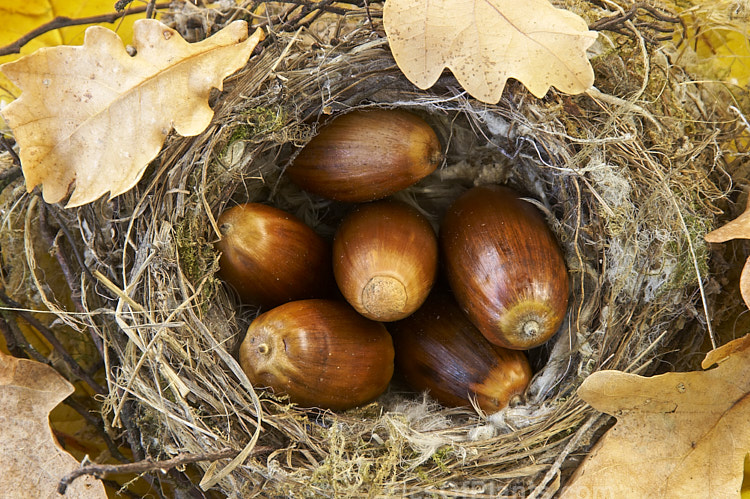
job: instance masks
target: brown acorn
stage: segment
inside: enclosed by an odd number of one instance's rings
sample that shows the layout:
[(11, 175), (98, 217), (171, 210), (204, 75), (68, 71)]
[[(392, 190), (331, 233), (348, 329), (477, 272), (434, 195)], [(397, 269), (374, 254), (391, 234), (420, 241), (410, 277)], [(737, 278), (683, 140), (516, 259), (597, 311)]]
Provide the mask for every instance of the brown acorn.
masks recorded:
[(503, 186), (482, 186), (471, 189), (458, 198), (448, 210), (442, 224), (440, 238), (448, 280), (460, 306), (481, 332), (494, 344), (514, 349), (528, 349), (541, 344), (551, 337), (560, 327), (566, 312), (568, 300), (568, 277), (562, 251), (540, 212), (511, 189)]
[(371, 109), (354, 111), (336, 118), (322, 128), (320, 132), (302, 150), (287, 170), (291, 180), (305, 190), (330, 199), (349, 202), (365, 202), (383, 198), (409, 186), (433, 172), (442, 159), (441, 146), (433, 129), (418, 116), (402, 110)]
[(329, 244), (299, 219), (279, 209), (257, 203), (247, 203), (230, 208), (219, 217), (218, 222), (222, 237), (215, 245), (215, 249), (221, 253), (219, 264), (219, 277), (236, 289), (243, 302), (257, 304), (269, 308), (291, 300), (329, 296), (335, 288), (333, 283)]
[(389, 322), (401, 319), (411, 314), (424, 302), (435, 280), (437, 269), (438, 243), (435, 233), (427, 219), (406, 203), (392, 200), (386, 200), (359, 206), (345, 218), (336, 233), (333, 244), (333, 266), (335, 279), (344, 297), (359, 313), (373, 320)]
[(504, 348), (490, 343), (465, 316), (449, 294), (433, 293), (419, 310), (406, 319), (389, 325), (396, 352), (396, 366), (407, 382), (416, 390), (428, 390), (435, 399), (446, 406), (469, 406), (471, 398), (476, 398), (477, 404), (487, 413), (497, 412), (515, 399), (519, 399), (532, 377), (531, 368), (524, 352)]
[(361, 405), (374, 399), (386, 389), (393, 373), (394, 350), (391, 337), (382, 324), (364, 318), (344, 302), (314, 299), (287, 303), (258, 316), (251, 324), (240, 348), (240, 364), (250, 380), (255, 386), (271, 388), (275, 393), (288, 395), (291, 401), (305, 407), (316, 407), (341, 410)]

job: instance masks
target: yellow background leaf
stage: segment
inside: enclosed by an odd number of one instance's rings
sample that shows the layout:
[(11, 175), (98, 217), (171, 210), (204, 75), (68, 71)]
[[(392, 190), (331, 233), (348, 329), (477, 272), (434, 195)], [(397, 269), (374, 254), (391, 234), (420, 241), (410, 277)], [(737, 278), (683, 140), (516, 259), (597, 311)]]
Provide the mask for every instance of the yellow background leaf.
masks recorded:
[(713, 28), (696, 36), (695, 46), (697, 55), (711, 64), (713, 74), (719, 79), (743, 88), (747, 87), (750, 82), (750, 27), (744, 32), (726, 29)]
[[(53, 369), (43, 364), (25, 359), (17, 359), (0, 352), (0, 426), (2, 433), (0, 440), (0, 475), (3, 479), (2, 490), (3, 497), (55, 497), (59, 479), (80, 465), (75, 459), (56, 445), (48, 421), (48, 413), (73, 391), (73, 387)], [(75, 481), (68, 492), (72, 498), (106, 498), (103, 484), (88, 475)]]
[[(0, 27), (0, 46), (5, 46), (16, 41), (27, 33), (59, 16), (74, 18), (81, 18), (114, 12), (114, 0), (3, 0), (0, 4), (0, 17), (3, 21)], [(42, 47), (62, 45), (79, 45), (83, 43), (83, 35), (87, 25), (67, 27), (51, 31), (36, 38), (22, 48), (20, 54), (12, 54), (0, 57), (0, 64), (13, 61)], [(132, 26), (136, 19), (145, 18), (145, 12), (129, 16), (110, 24), (103, 23), (99, 25), (115, 30), (126, 43), (130, 43), (132, 36)], [(17, 97), (21, 91), (0, 72), (0, 107)], [(137, 1), (132, 5), (141, 3)]]
[(28, 191), (42, 183), (44, 200), (49, 203), (60, 202), (75, 187), (67, 205), (72, 208), (90, 202), (109, 192), (112, 197), (127, 191), (137, 183), (151, 160), (156, 156), (171, 129), (184, 136), (196, 135), (207, 127), (213, 115), (207, 99), (212, 88), (222, 88), (223, 79), (243, 67), (263, 34), (260, 30), (251, 37), (247, 37), (247, 22), (235, 21), (211, 37), (190, 45), (174, 30), (157, 21), (143, 19), (135, 23), (133, 42), (138, 54), (131, 58), (117, 36), (109, 30), (95, 26), (87, 30), (83, 46), (46, 48), (1, 67), (2, 71), (22, 88), (23, 94), (2, 111), (20, 147), (20, 157)]
[(586, 22), (574, 13), (553, 7), (547, 0), (528, 0), (521, 2), (514, 0), (388, 0), (384, 7), (384, 25), (395, 60), (406, 77), (420, 88), (428, 88), (436, 82), (445, 67), (449, 68), (469, 94), (484, 102), (495, 103), (499, 101), (507, 79), (511, 77), (520, 80), (534, 96), (543, 97), (552, 85), (564, 93), (582, 93), (593, 84), (594, 74), (585, 52), (596, 40), (597, 34), (588, 30)]
[(669, 373), (648, 378), (615, 371), (601, 371), (588, 376), (577, 393), (596, 409), (617, 416), (617, 423), (599, 441), (579, 467), (560, 498), (588, 497), (595, 493), (607, 497), (655, 497), (666, 498), (707, 497), (718, 498), (739, 496), (743, 475), (743, 466), (750, 444), (750, 365), (750, 335), (734, 341), (707, 355), (703, 368), (718, 361), (718, 366), (710, 370), (684, 373)]
[(675, 12), (679, 12), (687, 27), (681, 49), (694, 53), (696, 59), (682, 58), (679, 63), (686, 64), (689, 70), (697, 72), (706, 78), (723, 81), (741, 88), (746, 88), (750, 82), (750, 21), (750, 12), (747, 7), (734, 0), (683, 0), (677, 1), (665, 0), (665, 4)]

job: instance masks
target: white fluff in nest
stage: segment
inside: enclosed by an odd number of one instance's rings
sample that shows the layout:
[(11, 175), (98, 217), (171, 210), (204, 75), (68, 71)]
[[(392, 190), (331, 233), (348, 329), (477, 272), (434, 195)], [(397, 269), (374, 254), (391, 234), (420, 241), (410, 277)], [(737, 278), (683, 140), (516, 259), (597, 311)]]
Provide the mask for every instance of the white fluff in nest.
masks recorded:
[(525, 427), (547, 420), (551, 414), (555, 409), (552, 405), (544, 404), (540, 406), (532, 407), (523, 405), (514, 407), (509, 406), (489, 416), (488, 421), (501, 433), (506, 433), (515, 431), (520, 428)]
[(393, 438), (406, 440), (411, 448), (419, 455), (410, 462), (410, 469), (417, 467), (432, 457), (441, 447), (454, 444), (462, 439), (457, 432), (451, 432), (439, 431), (449, 429), (454, 425), (444, 414), (440, 407), (425, 394), (419, 399), (404, 399), (396, 402), (394, 406), (383, 416), (376, 426), (374, 431), (381, 429), (386, 430)]
[(476, 115), (487, 127), (488, 131), (495, 136), (503, 137), (509, 139), (515, 138), (515, 133), (512, 132), (510, 124), (502, 117), (496, 113), (485, 111), (479, 111)]
[[(608, 244), (606, 278), (610, 283), (616, 295), (643, 299), (648, 304), (659, 296), (660, 291), (673, 275), (679, 262), (675, 256), (669, 255), (666, 247), (674, 238), (674, 233), (667, 227), (660, 227), (648, 222), (653, 216), (639, 211), (631, 200), (633, 194), (631, 173), (623, 168), (607, 164), (601, 151), (597, 151), (591, 158), (587, 166), (587, 171), (597, 198), (600, 202), (608, 223), (608, 228), (612, 236)], [(658, 267), (655, 263), (654, 255), (658, 255)]]

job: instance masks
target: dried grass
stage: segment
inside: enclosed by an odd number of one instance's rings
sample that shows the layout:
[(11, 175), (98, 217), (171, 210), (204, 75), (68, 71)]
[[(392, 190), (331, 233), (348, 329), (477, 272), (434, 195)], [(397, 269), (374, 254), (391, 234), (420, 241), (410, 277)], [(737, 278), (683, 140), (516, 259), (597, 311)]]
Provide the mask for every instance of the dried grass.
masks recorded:
[[(486, 497), (514, 493), (545, 497), (556, 491), (606, 420), (576, 397), (576, 388), (587, 375), (602, 368), (649, 374), (668, 352), (700, 343), (708, 326), (708, 249), (701, 236), (709, 230), (730, 182), (722, 167), (727, 142), (742, 128), (723, 100), (732, 96), (725, 88), (696, 82), (670, 62), (668, 46), (648, 44), (634, 26), (631, 35), (606, 38), (594, 58), (598, 88), (578, 98), (552, 93), (542, 100), (533, 99), (519, 84), (511, 84), (499, 105), (483, 105), (467, 97), (448, 75), (429, 91), (417, 91), (400, 75), (387, 48), (376, 3), (368, 12), (353, 7), (333, 39), (327, 20), (290, 33), (270, 22), (271, 39), (245, 69), (230, 79), (223, 94), (215, 96), (216, 119), (204, 133), (194, 138), (173, 137), (133, 192), (69, 212), (52, 207), (78, 240), (87, 271), (80, 274), (83, 314), (70, 313), (50, 302), (60, 319), (79, 329), (93, 330), (107, 346), (105, 417), (115, 427), (137, 428), (143, 450), (154, 456), (209, 452), (226, 447), (245, 450), (237, 459), (205, 464), (202, 484), (230, 496), (287, 496), (384, 497), (420, 495)], [(372, 105), (408, 108), (430, 120), (447, 148), (447, 160), (437, 173), (398, 195), (422, 209), (435, 223), (456, 194), (476, 183), (507, 182), (528, 193), (545, 213), (565, 249), (572, 285), (569, 315), (555, 340), (531, 353), (537, 372), (523, 404), (488, 416), (469, 409), (448, 409), (397, 385), (373, 404), (344, 413), (302, 410), (250, 385), (234, 357), (237, 345), (256, 310), (240, 306), (216, 278), (216, 217), (226, 207), (245, 200), (269, 202), (298, 215), (329, 237), (345, 207), (301, 193), (282, 173), (295, 153), (315, 132), (317, 122), (332, 113)], [(176, 27), (197, 37), (245, 11), (228, 8), (224, 16), (186, 5), (172, 17)], [(592, 19), (611, 14), (612, 2), (570, 3), (570, 7)], [(37, 197), (15, 200), (14, 210), (34, 216)], [(26, 246), (29, 269), (33, 269), (34, 248)], [(28, 288), (45, 289), (39, 280)]]

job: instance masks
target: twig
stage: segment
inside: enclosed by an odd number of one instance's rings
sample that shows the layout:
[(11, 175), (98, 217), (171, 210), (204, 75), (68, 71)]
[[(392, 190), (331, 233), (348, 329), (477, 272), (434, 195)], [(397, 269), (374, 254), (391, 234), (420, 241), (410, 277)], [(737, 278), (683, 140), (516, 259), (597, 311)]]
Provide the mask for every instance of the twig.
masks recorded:
[(117, 445), (107, 433), (104, 428), (101, 419), (94, 416), (84, 405), (79, 402), (71, 395), (64, 400), (63, 403), (73, 409), (87, 421), (90, 426), (94, 427), (104, 441), (112, 457), (123, 463), (128, 463), (131, 461), (121, 453)]
[(370, 29), (374, 31), (375, 30), (373, 20), (371, 15), (370, 6), (368, 0), (364, 0), (364, 3), (368, 21), (370, 26)]
[(146, 17), (147, 19), (151, 19), (155, 17), (155, 7), (156, 5), (155, 0), (149, 0), (148, 4), (146, 8)]
[[(128, 401), (123, 404), (121, 422), (125, 429), (125, 434), (134, 459), (138, 461), (142, 460), (147, 456), (141, 444), (139, 427), (132, 423), (136, 416), (133, 414), (132, 401)], [(122, 395), (118, 390), (118, 395)]]
[(39, 212), (39, 224), (40, 234), (45, 243), (49, 246), (50, 253), (54, 253), (64, 277), (71, 292), (71, 297), (78, 312), (83, 312), (82, 306), (76, 296), (80, 291), (73, 276), (71, 268), (66, 256), (59, 246), (58, 239), (59, 231), (57, 235), (52, 233), (53, 229), (48, 225), (47, 214), (50, 211), (46, 205), (41, 205)]
[[(297, 29), (300, 21), (314, 11), (331, 13), (339, 15), (345, 15), (351, 12), (344, 8), (332, 6), (335, 0), (323, 0), (316, 2), (310, 2), (306, 0), (281, 0), (280, 3), (293, 5), (301, 8), (296, 16), (290, 19), (281, 19), (281, 23), (290, 26), (292, 30)], [(335, 2), (338, 3), (347, 3), (359, 6), (358, 2)], [(285, 14), (289, 15), (297, 8), (295, 7)], [(268, 3), (266, 0), (260, 3)]]
[(581, 425), (555, 461), (550, 468), (541, 481), (528, 497), (532, 499), (540, 497), (545, 490), (549, 482), (559, 473), (563, 463), (566, 460), (570, 453), (577, 449), (581, 441), (606, 415), (600, 413), (596, 413), (591, 415), (585, 423)]
[(20, 316), (33, 327), (43, 336), (61, 356), (62, 359), (75, 375), (88, 384), (96, 393), (101, 394), (107, 393), (105, 389), (94, 380), (73, 358), (67, 351), (56, 337), (52, 331), (50, 330), (30, 313), (24, 310), (20, 304), (11, 299), (2, 291), (0, 291), (0, 300), (5, 305), (16, 309), (16, 313)]
[[(133, 473), (143, 473), (170, 470), (185, 465), (205, 461), (214, 461), (222, 459), (235, 457), (240, 451), (233, 449), (224, 449), (218, 452), (198, 454), (182, 454), (170, 459), (159, 461), (155, 461), (149, 458), (133, 463), (114, 465), (93, 464), (81, 467), (67, 474), (61, 479), (57, 490), (59, 494), (65, 494), (68, 486), (77, 478), (84, 475), (92, 475), (99, 478), (112, 474)], [(255, 447), (255, 454), (273, 450), (269, 447)]]
[[(685, 30), (683, 18), (671, 16), (644, 2), (640, 2), (631, 6), (629, 10), (618, 14), (600, 19), (589, 25), (589, 29), (593, 31), (602, 31), (606, 30), (626, 35), (629, 34), (626, 28), (626, 23), (635, 19), (640, 11), (644, 11), (654, 19), (665, 23), (678, 24)], [(659, 24), (642, 21), (634, 24), (639, 28), (652, 30), (658, 33), (670, 33), (674, 30), (657, 25)], [(662, 37), (651, 37), (645, 39), (650, 43), (668, 40), (672, 36), (666, 36)]]
[(43, 363), (51, 366), (51, 362), (32, 345), (27, 340), (14, 319), (12, 320), (8, 317), (12, 313), (9, 311), (2, 311), (1, 313), (10, 333), (13, 338), (15, 349), (14, 356), (21, 358), (29, 358), (41, 363)]
[(598, 31), (605, 30), (609, 30), (614, 27), (621, 26), (627, 21), (635, 18), (639, 10), (646, 10), (654, 19), (670, 23), (681, 23), (681, 19), (677, 17), (673, 17), (663, 13), (646, 3), (641, 2), (635, 4), (626, 12), (612, 16), (600, 19), (589, 25), (589, 29)]
[[(334, 3), (354, 5), (361, 8), (360, 2), (337, 2), (334, 0), (323, 0), (316, 2), (311, 2), (307, 0), (279, 0), (281, 1), (274, 0), (274, 3), (290, 4), (302, 7), (306, 14), (316, 10), (321, 10), (332, 13), (342, 15), (349, 13), (350, 11), (346, 9), (338, 7), (334, 7), (332, 4)], [(261, 2), (262, 3), (270, 3), (270, 0)]]
[(53, 209), (48, 209), (47, 211), (52, 214), (69, 243), (71, 247), (74, 257), (85, 274), (93, 281), (95, 277), (86, 264), (80, 252), (75, 244), (75, 240), (68, 228), (66, 223), (61, 218), (59, 214)]
[[(125, 16), (146, 12), (150, 5), (147, 6), (136, 7), (123, 11), (81, 18), (57, 17), (29, 32), (15, 41), (7, 45), (0, 48), (0, 56), (11, 54), (19, 53), (22, 47), (35, 38), (50, 31), (65, 27), (89, 24), (112, 23)], [(169, 7), (171, 3), (160, 3), (155, 5), (155, 9), (165, 9)]]
[[(140, 431), (137, 425), (133, 423), (134, 417), (132, 407), (132, 403), (125, 403), (122, 409), (121, 418), (122, 424), (125, 428), (125, 435), (132, 453), (135, 460), (142, 461), (146, 455), (141, 444), (141, 436)], [(143, 475), (142, 477), (152, 488), (160, 499), (166, 499), (159, 486), (158, 487), (156, 481), (151, 475)]]
[(7, 185), (19, 177), (22, 173), (20, 158), (13, 148), (11, 144), (6, 137), (0, 134), (0, 147), (8, 152), (12, 158), (13, 166), (1, 172), (0, 173), (0, 184), (3, 187)]
[(28, 357), (28, 355), (25, 351), (19, 344), (8, 322), (2, 314), (0, 314), (0, 334), (2, 334), (5, 340), (7, 350), (15, 357), (21, 358)]
[[(66, 252), (60, 249), (57, 235), (53, 236), (51, 227), (48, 225), (47, 214), (51, 213), (61, 227), (63, 233), (67, 238), (73, 254), (76, 258), (80, 267), (93, 278), (90, 273), (77, 249), (70, 233), (63, 222), (56, 213), (46, 205), (42, 204), (39, 211), (39, 226), (41, 235), (56, 258), (69, 289), (71, 299), (76, 309), (80, 313), (86, 313), (81, 300), (81, 290), (73, 272)], [(89, 332), (93, 342), (102, 358), (104, 355), (102, 340), (92, 327), (88, 327)]]
[(126, 9), (134, 0), (117, 0), (117, 1), (114, 5), (115, 11), (120, 12)]
[[(21, 162), (19, 157), (15, 151), (10, 143), (5, 136), (0, 135), (0, 143), (3, 147), (11, 156), (15, 167), (21, 169)], [(8, 173), (2, 172), (6, 175)]]

